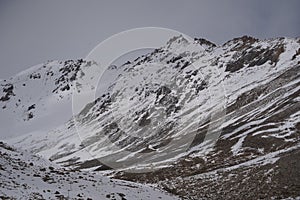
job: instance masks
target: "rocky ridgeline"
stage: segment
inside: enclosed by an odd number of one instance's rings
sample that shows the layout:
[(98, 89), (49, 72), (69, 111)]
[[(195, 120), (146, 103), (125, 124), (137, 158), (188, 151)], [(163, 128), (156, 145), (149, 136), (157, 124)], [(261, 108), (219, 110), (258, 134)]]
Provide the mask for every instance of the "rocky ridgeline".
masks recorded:
[[(82, 111), (75, 117), (76, 127), (73, 120), (43, 135), (29, 136), (14, 141), (15, 145), (25, 146), (34, 152), (45, 156), (58, 164), (79, 169), (102, 170), (133, 165), (138, 162), (151, 163), (151, 167), (164, 163), (164, 167), (149, 173), (127, 173), (121, 170), (113, 176), (123, 179), (149, 183), (159, 183), (160, 187), (185, 199), (218, 199), (226, 197), (236, 199), (268, 199), (295, 198), (300, 196), (298, 167), (300, 123), (300, 84), (300, 43), (299, 39), (280, 38), (265, 40), (260, 40), (246, 36), (231, 40), (220, 47), (204, 39), (188, 40), (181, 36), (170, 39), (165, 46), (114, 69), (117, 77), (104, 93), (93, 102), (88, 103)], [(2, 98), (11, 98), (17, 95), (14, 90), (5, 94)], [(213, 146), (206, 139), (214, 135), (217, 139)], [(67, 78), (54, 79), (69, 82), (73, 76)], [(63, 70), (61, 72), (69, 74), (71, 70)], [(66, 88), (63, 84), (60, 88)]]

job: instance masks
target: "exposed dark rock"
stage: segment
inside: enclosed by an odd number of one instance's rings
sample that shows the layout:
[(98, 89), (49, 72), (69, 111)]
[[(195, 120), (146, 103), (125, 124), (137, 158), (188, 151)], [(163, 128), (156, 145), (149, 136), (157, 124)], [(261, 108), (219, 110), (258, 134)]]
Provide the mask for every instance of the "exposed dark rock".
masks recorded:
[(215, 46), (217, 45), (203, 38), (194, 38), (194, 41), (199, 44), (202, 45), (204, 44), (205, 45), (213, 47), (217, 47)]
[(279, 45), (274, 48), (270, 49), (263, 49), (259, 48), (251, 49), (250, 51), (244, 50), (241, 54), (241, 55), (237, 60), (233, 62), (229, 62), (226, 67), (225, 71), (231, 72), (235, 72), (239, 70), (247, 65), (250, 67), (262, 65), (269, 61), (271, 62), (271, 64), (275, 63), (275, 65), (278, 61), (279, 55), (284, 52), (284, 48), (283, 45)]
[(296, 59), (297, 56), (300, 55), (300, 47), (293, 56), (292, 59), (292, 60)]
[(141, 118), (138, 123), (139, 126), (146, 126), (150, 124), (151, 123), (151, 119), (149, 118), (147, 117), (149, 117), (149, 113), (147, 111)]
[(11, 96), (15, 96), (14, 91), (13, 93), (14, 88), (13, 84), (5, 84), (3, 87), (3, 93), (5, 93), (5, 95), (0, 98), (0, 101), (6, 101), (10, 100)]
[(35, 109), (35, 106), (37, 105), (33, 104), (32, 105), (28, 107), (27, 111), (29, 111)]

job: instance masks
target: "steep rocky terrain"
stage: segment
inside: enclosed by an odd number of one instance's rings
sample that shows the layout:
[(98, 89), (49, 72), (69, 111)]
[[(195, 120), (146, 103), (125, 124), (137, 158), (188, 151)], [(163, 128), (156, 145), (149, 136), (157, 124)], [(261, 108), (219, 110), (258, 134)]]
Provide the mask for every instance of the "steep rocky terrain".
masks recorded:
[[(149, 183), (157, 183), (166, 190), (187, 199), (217, 199), (224, 198), (245, 199), (300, 198), (299, 152), (300, 118), (300, 54), (300, 40), (288, 38), (261, 40), (246, 36), (231, 40), (220, 47), (204, 39), (197, 39), (190, 41), (180, 35), (169, 40), (166, 45), (121, 66), (110, 68), (115, 78), (109, 85), (104, 81), (106, 88), (94, 101), (87, 104), (83, 110), (66, 123), (62, 122), (60, 126), (53, 126), (51, 131), (40, 131), (7, 140), (19, 147), (26, 147), (32, 152), (46, 157), (60, 165), (77, 169), (97, 170), (117, 169), (112, 175), (118, 178)], [(5, 111), (10, 104), (15, 104), (18, 95), (15, 89), (16, 77), (7, 83), (1, 82), (3, 92), (0, 103)], [(64, 98), (63, 90), (66, 86), (61, 85), (57, 90), (53, 89), (50, 96), (55, 95), (56, 90)], [(69, 87), (77, 90), (81, 78), (75, 78), (76, 84)], [(29, 114), (35, 106), (26, 105)], [(78, 69), (82, 69), (84, 65), (81, 62)], [(72, 79), (64, 79), (70, 84)], [(91, 61), (81, 61), (86, 64)], [(70, 76), (68, 71), (64, 76)]]

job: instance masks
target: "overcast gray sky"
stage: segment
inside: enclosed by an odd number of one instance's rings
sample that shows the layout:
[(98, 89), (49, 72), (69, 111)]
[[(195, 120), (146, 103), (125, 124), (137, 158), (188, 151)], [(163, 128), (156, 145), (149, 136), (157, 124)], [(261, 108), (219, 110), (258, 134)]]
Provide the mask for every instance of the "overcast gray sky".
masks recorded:
[(30, 0), (26, 1), (18, 0), (0, 0), (0, 78), (7, 78), (25, 69), (48, 60), (84, 58), (97, 44), (112, 35), (125, 30), (139, 27), (154, 26), (174, 29), (193, 37), (202, 37), (220, 45), (231, 38), (247, 34), (259, 38), (266, 38), (283, 36), (300, 37), (300, 0), (209, 0), (205, 1), (197, 0), (147, 0), (121, 0), (117, 1), (111, 0), (104, 1), (98, 0), (52, 0), (46, 1)]

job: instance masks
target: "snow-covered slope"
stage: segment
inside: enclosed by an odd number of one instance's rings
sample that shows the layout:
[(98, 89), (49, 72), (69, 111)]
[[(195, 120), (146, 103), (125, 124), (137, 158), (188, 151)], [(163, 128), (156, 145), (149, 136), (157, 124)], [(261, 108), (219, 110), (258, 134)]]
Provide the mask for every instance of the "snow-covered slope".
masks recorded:
[[(82, 91), (91, 90), (92, 86), (87, 84), (83, 85), (79, 85), (80, 80), (87, 74), (99, 67), (95, 62), (78, 59), (80, 60), (56, 61), (49, 61), (46, 63), (35, 66), (12, 77), (6, 80), (0, 80), (0, 102), (1, 110), (0, 115), (1, 127), (0, 125), (1, 138), (10, 138), (14, 136), (24, 135), (30, 133), (37, 132), (37, 134), (41, 134), (41, 132), (46, 132), (68, 121), (73, 116), (72, 107), (72, 89), (76, 87), (77, 90)], [(114, 69), (110, 67), (107, 73), (113, 73)]]
[(164, 192), (157, 189), (126, 181), (117, 180), (95, 174), (95, 173), (75, 171), (74, 170), (70, 171), (60, 168), (40, 157), (35, 156), (26, 151), (13, 148), (4, 143), (0, 142), (0, 195), (1, 199), (57, 199), (83, 199), (96, 200), (100, 199), (115, 200), (166, 199), (179, 199), (174, 196), (169, 196)]
[[(122, 171), (126, 168), (142, 168), (156, 171), (140, 175), (121, 172), (115, 176), (136, 181), (154, 182), (161, 181), (166, 189), (192, 199), (204, 198), (210, 191), (203, 186), (205, 192), (201, 193), (191, 186), (199, 183), (196, 175), (203, 174), (205, 183), (216, 185), (209, 173), (221, 170), (225, 173), (226, 169), (234, 170), (238, 177), (251, 177), (248, 171), (258, 166), (257, 171), (261, 174), (260, 178), (265, 178), (267, 173), (263, 167), (266, 162), (269, 170), (286, 174), (292, 180), (284, 182), (277, 178), (274, 187), (278, 194), (268, 194), (267, 197), (282, 198), (300, 196), (297, 181), (291, 177), (300, 177), (295, 170), (280, 168), (284, 155), (291, 158), (297, 157), (299, 149), (300, 115), (299, 89), (300, 85), (300, 39), (282, 38), (259, 40), (246, 36), (234, 39), (221, 46), (217, 46), (203, 39), (189, 41), (180, 35), (171, 39), (166, 45), (117, 68), (117, 78), (95, 101), (90, 103), (73, 119), (46, 133), (32, 134), (8, 140), (19, 147), (25, 147), (64, 166), (99, 170), (111, 167)], [(225, 195), (230, 194), (230, 181), (235, 179), (228, 177), (222, 187), (216, 187)], [(283, 188), (292, 188), (290, 192), (284, 194)], [(246, 187), (233, 189), (245, 192)], [(187, 179), (176, 179), (179, 175)], [(220, 198), (217, 194), (211, 198)], [(254, 186), (259, 181), (253, 181)], [(243, 168), (245, 164), (248, 168)], [(260, 188), (255, 188), (261, 192)]]
[[(79, 156), (82, 162), (85, 158), (80, 156), (81, 152), (87, 149), (89, 153), (96, 157), (111, 155), (111, 147), (105, 143), (117, 144), (117, 150), (140, 151), (146, 151), (150, 146), (162, 146), (160, 150), (164, 150), (162, 143), (176, 135), (178, 140), (189, 135), (196, 136), (191, 133), (202, 127), (207, 126), (212, 117), (211, 115), (219, 109), (221, 113), (216, 118), (222, 118), (226, 112), (226, 119), (219, 128), (224, 129), (222, 138), (228, 138), (235, 134), (239, 129), (225, 134), (227, 126), (231, 126), (241, 119), (243, 113), (247, 115), (262, 111), (276, 104), (276, 97), (280, 102), (297, 91), (298, 75), (298, 67), (299, 56), (294, 57), (299, 44), (296, 40), (283, 38), (263, 41), (258, 41), (253, 38), (245, 37), (231, 41), (220, 47), (216, 47), (208, 42), (198, 44), (202, 40), (189, 41), (181, 37), (171, 39), (165, 46), (126, 65), (122, 66), (123, 73), (113, 84), (106, 93), (87, 106), (76, 118), (78, 131), (73, 125), (73, 120), (67, 125), (49, 132), (47, 136), (42, 135), (38, 137), (34, 136), (34, 142), (29, 136), (21, 145), (27, 144), (29, 148), (55, 159), (61, 155), (71, 153), (66, 159)], [(262, 106), (262, 109), (256, 108), (251, 112), (244, 112), (242, 107), (255, 101), (257, 107)], [(236, 154), (243, 139), (248, 134), (244, 133), (239, 141), (231, 150)], [(299, 118), (295, 117), (281, 126), (285, 127), (296, 123)], [(105, 140), (104, 134), (114, 137), (112, 143)], [(47, 137), (47, 146), (38, 140), (44, 140)], [(255, 120), (251, 122), (258, 126), (260, 121)], [(125, 156), (116, 154), (116, 160)], [(271, 92), (279, 93), (272, 98)], [(49, 155), (54, 152), (57, 156)], [(283, 91), (287, 91), (283, 97)], [(80, 141), (77, 132), (81, 139)]]

